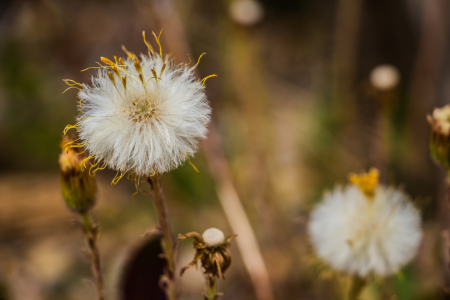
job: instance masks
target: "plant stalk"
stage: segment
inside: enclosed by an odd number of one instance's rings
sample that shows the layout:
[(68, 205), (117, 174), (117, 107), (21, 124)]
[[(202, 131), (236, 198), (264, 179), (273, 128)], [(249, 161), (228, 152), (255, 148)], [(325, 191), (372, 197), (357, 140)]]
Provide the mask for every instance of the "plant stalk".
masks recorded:
[[(448, 207), (450, 207), (450, 170), (447, 170), (447, 175), (445, 181), (445, 186), (446, 198)], [(447, 235), (447, 237), (450, 241), (450, 231), (448, 231), (448, 223), (446, 222), (444, 224), (444, 228), (446, 229)], [(447, 264), (447, 266), (450, 270), (450, 260)], [(450, 245), (449, 245), (447, 250), (450, 255)]]
[(355, 275), (352, 280), (351, 286), (349, 292), (348, 300), (358, 300), (361, 293), (366, 283), (365, 279)]
[(85, 238), (88, 245), (90, 256), (91, 267), (94, 278), (95, 284), (97, 290), (98, 300), (105, 300), (105, 293), (103, 283), (103, 278), (101, 270), (101, 265), (100, 254), (97, 245), (98, 230), (98, 226), (94, 222), (89, 212), (85, 212), (80, 214), (84, 227)]
[(164, 284), (165, 284), (165, 291), (166, 295), (169, 300), (177, 300), (177, 293), (175, 281), (175, 269), (174, 248), (174, 244), (170, 228), (167, 208), (159, 174), (155, 174), (153, 177), (149, 177), (148, 181), (153, 189), (153, 198), (157, 216), (162, 236), (161, 237), (161, 243), (164, 254), (164, 257), (166, 261), (166, 276)]
[(206, 291), (205, 300), (215, 300), (217, 299), (216, 284), (215, 276), (207, 275), (206, 282)]

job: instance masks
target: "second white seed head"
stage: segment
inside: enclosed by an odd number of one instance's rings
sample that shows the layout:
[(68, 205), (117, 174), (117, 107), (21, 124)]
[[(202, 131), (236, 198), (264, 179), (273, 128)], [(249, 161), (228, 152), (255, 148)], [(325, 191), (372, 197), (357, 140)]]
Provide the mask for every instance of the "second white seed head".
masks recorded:
[(209, 246), (217, 246), (221, 245), (225, 242), (225, 238), (224, 233), (220, 230), (216, 228), (208, 228), (202, 235), (202, 237), (205, 243)]

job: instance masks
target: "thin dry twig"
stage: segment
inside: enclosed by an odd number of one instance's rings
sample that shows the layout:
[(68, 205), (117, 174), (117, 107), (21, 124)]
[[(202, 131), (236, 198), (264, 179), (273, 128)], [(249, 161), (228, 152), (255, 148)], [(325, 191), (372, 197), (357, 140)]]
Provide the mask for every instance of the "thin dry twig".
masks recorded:
[(103, 283), (103, 278), (101, 270), (101, 263), (99, 250), (97, 246), (97, 239), (99, 231), (99, 227), (92, 219), (88, 212), (81, 214), (82, 221), (84, 226), (84, 232), (86, 241), (88, 246), (91, 262), (91, 267), (94, 278), (94, 284), (97, 290), (98, 300), (106, 300), (105, 293)]

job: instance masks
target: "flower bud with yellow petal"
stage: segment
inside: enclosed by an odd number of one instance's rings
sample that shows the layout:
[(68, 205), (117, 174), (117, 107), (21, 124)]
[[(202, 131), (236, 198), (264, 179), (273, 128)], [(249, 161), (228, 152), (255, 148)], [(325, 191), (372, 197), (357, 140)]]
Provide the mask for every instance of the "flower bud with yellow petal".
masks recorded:
[[(96, 182), (94, 177), (89, 175), (89, 169), (82, 168), (82, 162), (85, 157), (81, 154), (76, 152), (74, 148), (66, 149), (61, 154), (59, 158), (60, 174), (60, 179), (63, 198), (69, 209), (78, 213), (84, 213), (94, 206), (96, 199)], [(66, 145), (72, 141), (63, 137), (62, 146)]]

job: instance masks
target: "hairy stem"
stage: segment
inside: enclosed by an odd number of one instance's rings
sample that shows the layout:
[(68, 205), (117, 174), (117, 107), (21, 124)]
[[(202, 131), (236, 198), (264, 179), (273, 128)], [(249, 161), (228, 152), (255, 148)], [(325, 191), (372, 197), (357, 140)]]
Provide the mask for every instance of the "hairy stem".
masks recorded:
[(161, 239), (162, 248), (164, 253), (164, 257), (166, 261), (166, 270), (165, 287), (165, 291), (168, 299), (173, 300), (177, 299), (177, 293), (175, 283), (175, 269), (174, 248), (174, 244), (171, 232), (170, 227), (167, 208), (166, 206), (165, 199), (159, 175), (155, 174), (152, 178), (150, 176), (148, 180), (153, 189), (153, 198), (160, 229), (162, 234)]
[(215, 300), (217, 299), (216, 284), (215, 276), (209, 275), (207, 275), (206, 282), (206, 291), (205, 300)]
[(365, 282), (366, 283), (364, 279), (358, 276), (354, 276), (352, 280), (351, 286), (349, 292), (348, 300), (358, 300), (360, 295), (362, 291), (365, 286)]
[(81, 214), (80, 213), (84, 227), (85, 238), (88, 245), (90, 256), (91, 267), (94, 278), (95, 284), (97, 290), (98, 300), (106, 300), (105, 295), (103, 283), (103, 278), (101, 270), (101, 265), (100, 254), (97, 246), (98, 226), (94, 222), (89, 212), (86, 212)]

